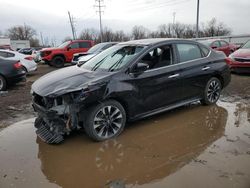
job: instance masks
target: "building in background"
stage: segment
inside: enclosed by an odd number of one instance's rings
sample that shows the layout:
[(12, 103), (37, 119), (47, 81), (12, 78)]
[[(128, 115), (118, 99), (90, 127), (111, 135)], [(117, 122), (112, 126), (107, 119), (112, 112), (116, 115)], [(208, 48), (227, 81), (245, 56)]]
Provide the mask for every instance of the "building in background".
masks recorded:
[(8, 49), (17, 50), (23, 48), (30, 48), (30, 44), (29, 40), (11, 40), (8, 38), (4, 37), (0, 37), (0, 49)]

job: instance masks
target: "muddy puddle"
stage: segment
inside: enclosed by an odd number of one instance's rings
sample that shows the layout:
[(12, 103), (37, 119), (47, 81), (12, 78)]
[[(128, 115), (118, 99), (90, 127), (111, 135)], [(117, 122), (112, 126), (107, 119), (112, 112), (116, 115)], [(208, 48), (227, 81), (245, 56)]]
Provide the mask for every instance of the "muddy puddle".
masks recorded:
[(0, 132), (0, 187), (16, 187), (21, 188), (34, 187), (38, 188), (63, 187), (67, 188), (78, 187), (84, 188), (107, 187), (121, 188), (126, 187), (152, 188), (169, 187), (232, 187), (250, 188), (250, 104), (246, 102), (220, 102), (216, 105), (210, 106), (203, 106), (196, 104), (178, 109), (137, 122), (128, 125), (124, 131), (118, 138), (104, 142), (96, 143), (88, 139), (83, 132), (73, 134), (67, 138), (63, 144), (57, 145), (48, 145), (42, 142), (36, 137), (33, 125), (34, 119), (23, 121), (8, 127)]

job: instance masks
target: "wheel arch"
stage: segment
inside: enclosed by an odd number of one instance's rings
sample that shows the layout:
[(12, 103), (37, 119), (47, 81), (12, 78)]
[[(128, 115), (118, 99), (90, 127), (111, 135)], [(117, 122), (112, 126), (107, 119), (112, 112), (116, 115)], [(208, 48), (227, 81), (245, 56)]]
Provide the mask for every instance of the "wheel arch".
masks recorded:
[(64, 54), (62, 54), (58, 53), (60, 54), (55, 54), (53, 55), (52, 60), (56, 57), (61, 57), (65, 60), (63, 61), (66, 61), (66, 58)]
[(212, 76), (220, 80), (222, 88), (224, 88), (224, 81), (223, 77), (219, 74), (214, 74), (216, 75)]

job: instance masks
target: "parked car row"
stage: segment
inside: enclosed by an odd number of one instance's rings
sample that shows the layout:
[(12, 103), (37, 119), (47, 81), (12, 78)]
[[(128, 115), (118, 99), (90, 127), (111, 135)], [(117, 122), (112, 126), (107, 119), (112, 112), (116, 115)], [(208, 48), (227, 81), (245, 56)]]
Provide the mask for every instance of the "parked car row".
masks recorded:
[(208, 40), (199, 40), (199, 42), (217, 51), (221, 51), (225, 53), (225, 55), (229, 57), (227, 60), (232, 72), (241, 73), (250, 73), (250, 41), (248, 41), (243, 45), (241, 46), (229, 43), (227, 41), (219, 39), (210, 39)]
[(16, 51), (0, 49), (0, 91), (6, 90), (9, 85), (12, 85), (20, 81), (25, 80), (26, 74), (29, 74), (37, 70), (37, 63), (33, 60), (33, 56), (31, 55), (25, 55)]
[(24, 70), (22, 65), (19, 60), (9, 60), (5, 58), (0, 57), (0, 91), (5, 91), (8, 86), (24, 80), (25, 80), (26, 76), (26, 72)]

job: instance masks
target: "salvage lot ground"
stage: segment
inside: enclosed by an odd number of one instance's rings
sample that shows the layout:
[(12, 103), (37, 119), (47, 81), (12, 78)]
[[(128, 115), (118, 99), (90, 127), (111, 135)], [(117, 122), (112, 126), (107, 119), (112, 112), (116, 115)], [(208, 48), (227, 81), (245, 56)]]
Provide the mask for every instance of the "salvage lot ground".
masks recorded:
[[(209, 106), (202, 106), (198, 104), (187, 106), (140, 121), (128, 125), (123, 134), (116, 139), (100, 143), (95, 143), (89, 140), (82, 132), (71, 135), (64, 143), (58, 146), (47, 145), (37, 139), (33, 129), (34, 114), (30, 104), (30, 87), (33, 81), (45, 73), (55, 69), (45, 65), (39, 65), (38, 70), (34, 75), (29, 76), (26, 83), (21, 83), (9, 89), (9, 93), (5, 96), (0, 96), (0, 125), (3, 129), (0, 133), (0, 187), (133, 187), (223, 187), (250, 187), (250, 75), (232, 75), (232, 80), (229, 86), (224, 90), (221, 98), (217, 105)], [(15, 125), (7, 126), (15, 122)], [(19, 122), (25, 119), (29, 120)]]

